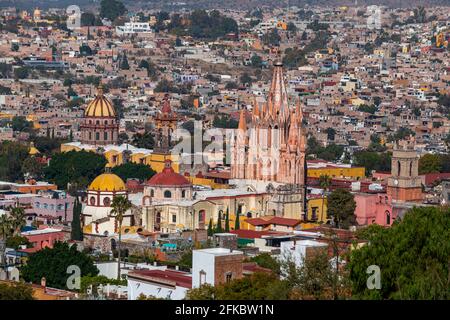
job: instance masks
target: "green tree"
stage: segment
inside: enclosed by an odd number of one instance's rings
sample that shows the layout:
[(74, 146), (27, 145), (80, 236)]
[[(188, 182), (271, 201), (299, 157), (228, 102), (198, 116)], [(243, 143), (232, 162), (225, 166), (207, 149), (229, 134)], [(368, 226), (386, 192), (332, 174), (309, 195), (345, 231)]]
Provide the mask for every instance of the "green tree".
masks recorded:
[(377, 111), (377, 107), (374, 105), (369, 105), (363, 104), (358, 107), (358, 111), (361, 111), (366, 113), (373, 114)]
[(96, 292), (97, 293), (100, 287), (100, 286), (113, 285), (126, 285), (128, 281), (124, 280), (121, 280), (111, 279), (105, 276), (101, 275), (97, 275), (93, 276), (89, 275), (85, 275), (87, 276), (82, 276), (80, 280), (80, 292), (86, 294), (89, 288), (90, 289), (91, 289), (94, 296), (97, 296)]
[(118, 232), (118, 274), (117, 279), (120, 280), (121, 278), (121, 270), (120, 266), (121, 260), (121, 245), (122, 227), (123, 219), (125, 214), (132, 206), (131, 202), (126, 197), (122, 196), (115, 196), (112, 202), (110, 215), (114, 217), (117, 223), (118, 227), (116, 231)]
[(8, 215), (4, 214), (0, 216), (0, 235), (3, 240), (6, 240), (12, 233), (13, 232), (12, 221)]
[(296, 68), (307, 64), (307, 60), (305, 56), (305, 52), (304, 51), (297, 48), (288, 48), (285, 50), (285, 54), (283, 58), (283, 65), (284, 65), (288, 68)]
[(230, 33), (238, 34), (239, 31), (237, 22), (233, 19), (222, 15), (219, 11), (215, 10), (210, 11), (209, 13), (204, 10), (194, 10), (188, 17), (190, 23), (186, 31), (186, 34), (196, 39), (216, 39), (224, 36)]
[(371, 175), (373, 170), (378, 171), (387, 172), (391, 171), (391, 163), (392, 153), (390, 152), (380, 153), (372, 151), (360, 151), (354, 153), (354, 166), (360, 166), (365, 167), (367, 175)]
[(81, 25), (84, 26), (101, 26), (102, 24), (100, 17), (90, 12), (83, 12), (81, 15)]
[(222, 225), (222, 210), (220, 210), (218, 214), (218, 218), (216, 228), (214, 233), (219, 233), (223, 232)]
[(28, 78), (29, 74), (29, 69), (26, 67), (21, 67), (14, 69), (14, 77), (16, 80), (20, 79), (24, 79)]
[(86, 187), (93, 179), (102, 173), (107, 162), (104, 156), (95, 153), (82, 150), (83, 151), (72, 151), (55, 154), (50, 161), (49, 166), (44, 169), (45, 177), (52, 182), (57, 184), (60, 189), (66, 189), (69, 182), (73, 188), (78, 189)]
[(152, 133), (148, 131), (147, 131), (143, 134), (138, 133), (134, 134), (132, 142), (133, 145), (139, 148), (153, 149), (154, 147), (154, 138)]
[(22, 167), (23, 163), (28, 156), (28, 147), (20, 143), (11, 141), (3, 141), (0, 145), (0, 180), (15, 182), (23, 179)]
[(325, 130), (325, 131), (327, 134), (327, 139), (333, 141), (335, 140), (336, 130), (334, 128), (330, 127)]
[(31, 286), (27, 284), (21, 283), (0, 283), (0, 300), (34, 300), (33, 294), (33, 290)]
[(40, 162), (34, 157), (29, 157), (24, 160), (21, 170), (24, 174), (28, 174), (29, 177), (37, 180), (42, 179), (43, 175), (43, 173), (44, 165)]
[(70, 274), (66, 272), (68, 267), (74, 265), (79, 267), (81, 272), (81, 276), (89, 275), (94, 276), (98, 274), (99, 270), (95, 267), (91, 258), (83, 252), (78, 251), (76, 245), (69, 246), (69, 244), (64, 242), (56, 242), (52, 248), (47, 247), (31, 255), (28, 260), (26, 265), (22, 267), (21, 274), (26, 282), (39, 283), (44, 276), (48, 286), (61, 289), (67, 289), (67, 281)]
[(27, 132), (29, 131), (33, 128), (33, 124), (31, 121), (27, 121), (25, 117), (23, 116), (14, 116), (12, 119), (12, 128), (14, 131), (18, 131), (22, 132), (23, 131)]
[(275, 46), (279, 46), (281, 39), (281, 38), (276, 28), (273, 28), (273, 29), (269, 31), (264, 34), (262, 39), (265, 45)]
[[(390, 299), (413, 300), (450, 300), (449, 264), (450, 250), (450, 209), (434, 207), (416, 207), (407, 211), (401, 221), (397, 221), (389, 228), (371, 226), (361, 235), (369, 242), (358, 249), (351, 251), (348, 267), (352, 284), (352, 291), (355, 298), (360, 299)], [(381, 290), (368, 290), (367, 285), (367, 268), (372, 265), (380, 267), (381, 277)]]
[(253, 80), (248, 73), (243, 73), (240, 78), (240, 82), (244, 85), (246, 85), (251, 86), (252, 82), (253, 82)]
[(215, 115), (214, 118), (213, 123), (213, 127), (216, 128), (226, 128), (237, 129), (238, 125), (239, 122), (236, 120), (227, 115)]
[(177, 264), (181, 267), (186, 268), (192, 268), (192, 259), (193, 253), (192, 255), (192, 250), (187, 250), (182, 254), (180, 259)]
[(262, 59), (259, 55), (255, 54), (251, 57), (251, 65), (256, 68), (261, 68), (262, 66)]
[(402, 140), (412, 135), (413, 136), (415, 136), (415, 132), (413, 131), (409, 128), (404, 127), (400, 127), (393, 135), (389, 135), (388, 138), (388, 140), (389, 142)]
[(28, 238), (19, 235), (13, 236), (12, 236), (6, 239), (6, 247), (10, 248), (19, 249), (20, 246), (24, 245), (28, 248), (29, 248), (33, 245), (29, 242)]
[(240, 216), (238, 211), (236, 214), (236, 217), (234, 230), (239, 230), (240, 228)]
[(227, 206), (227, 209), (225, 217), (225, 232), (229, 232), (230, 231), (229, 220), (229, 210)]
[(442, 162), (442, 158), (440, 155), (434, 154), (426, 154), (420, 158), (419, 161), (419, 174), (437, 173), (442, 172), (443, 163)]
[(74, 201), (73, 210), (73, 214), (71, 226), (71, 238), (72, 240), (81, 241), (83, 240), (83, 234), (81, 226), (81, 221), (82, 205), (79, 200), (77, 196)]
[(134, 178), (143, 181), (145, 181), (149, 179), (156, 173), (150, 166), (143, 164), (129, 162), (112, 168), (113, 173), (118, 175), (121, 179), (125, 181), (130, 178)]
[(354, 199), (354, 195), (347, 190), (343, 189), (336, 189), (328, 195), (327, 200), (328, 207), (327, 210), (327, 215), (332, 218), (336, 227), (341, 228), (346, 228), (346, 229), (350, 226), (355, 224), (356, 218), (354, 212), (356, 207), (356, 203)]
[(20, 207), (10, 207), (9, 210), (10, 212), (11, 226), (13, 230), (13, 236), (20, 234), (22, 228), (26, 225), (25, 218), (25, 212), (24, 208)]
[(126, 53), (124, 53), (121, 58), (120, 65), (120, 69), (125, 70), (129, 70), (130, 66), (129, 67), (128, 59)]
[(102, 18), (106, 18), (110, 20), (110, 21), (114, 21), (117, 18), (123, 15), (127, 12), (125, 5), (121, 2), (117, 0), (102, 0), (100, 3), (100, 15)]
[(279, 280), (275, 274), (269, 273), (261, 273), (257, 272), (250, 276), (239, 279), (236, 279), (224, 284), (213, 286), (207, 284), (202, 286), (199, 288), (190, 289), (187, 293), (186, 298), (188, 300), (285, 300), (289, 298), (290, 286), (288, 282), (284, 280)]
[(207, 232), (208, 237), (214, 236), (213, 235), (213, 230), (212, 217), (209, 221)]
[(278, 260), (273, 257), (268, 253), (264, 252), (264, 253), (259, 254), (251, 258), (250, 259), (251, 262), (255, 262), (261, 267), (266, 268), (271, 270), (276, 274), (280, 274), (280, 264)]

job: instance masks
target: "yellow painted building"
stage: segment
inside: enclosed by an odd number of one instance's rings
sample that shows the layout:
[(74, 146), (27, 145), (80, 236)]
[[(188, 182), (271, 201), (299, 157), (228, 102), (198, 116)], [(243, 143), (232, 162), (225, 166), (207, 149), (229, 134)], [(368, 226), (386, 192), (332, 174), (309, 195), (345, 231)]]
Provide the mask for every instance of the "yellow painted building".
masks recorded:
[(327, 201), (325, 197), (315, 197), (317, 198), (312, 198), (308, 199), (308, 207), (307, 220), (310, 221), (314, 221), (319, 223), (321, 222), (326, 223), (327, 221)]
[(322, 175), (327, 175), (332, 178), (347, 178), (359, 180), (365, 177), (365, 167), (348, 167), (328, 166), (315, 168), (308, 165), (307, 173), (308, 177), (314, 177), (318, 178)]

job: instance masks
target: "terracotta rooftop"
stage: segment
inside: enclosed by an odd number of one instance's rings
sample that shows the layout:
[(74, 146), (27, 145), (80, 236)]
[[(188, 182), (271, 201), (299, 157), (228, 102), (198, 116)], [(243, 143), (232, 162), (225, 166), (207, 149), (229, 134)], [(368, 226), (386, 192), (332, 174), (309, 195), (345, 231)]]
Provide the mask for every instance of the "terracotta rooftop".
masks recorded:
[(134, 278), (156, 283), (161, 284), (165, 284), (173, 286), (178, 286), (188, 288), (192, 288), (192, 278), (187, 273), (183, 272), (176, 271), (170, 270), (138, 270), (140, 271), (135, 271), (128, 273), (128, 278)]

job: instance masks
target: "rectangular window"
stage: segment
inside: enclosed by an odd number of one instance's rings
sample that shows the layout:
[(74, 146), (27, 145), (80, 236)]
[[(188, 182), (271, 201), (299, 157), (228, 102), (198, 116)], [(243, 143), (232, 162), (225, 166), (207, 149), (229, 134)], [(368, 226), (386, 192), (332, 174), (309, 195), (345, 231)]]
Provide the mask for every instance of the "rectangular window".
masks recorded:
[(175, 223), (176, 223), (176, 215), (172, 215), (172, 222)]
[(199, 285), (201, 286), (206, 283), (206, 272), (202, 270), (200, 272), (200, 281)]
[(226, 282), (229, 283), (232, 279), (232, 274), (233, 273), (229, 272), (227, 273), (226, 274)]

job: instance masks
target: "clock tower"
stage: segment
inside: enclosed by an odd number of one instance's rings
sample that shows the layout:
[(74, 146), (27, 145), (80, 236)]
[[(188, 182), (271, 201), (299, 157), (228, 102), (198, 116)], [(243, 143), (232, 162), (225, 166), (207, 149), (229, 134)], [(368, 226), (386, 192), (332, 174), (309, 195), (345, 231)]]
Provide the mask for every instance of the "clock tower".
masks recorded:
[(401, 141), (402, 144), (395, 142), (392, 158), (391, 177), (388, 178), (387, 194), (392, 197), (393, 201), (402, 202), (422, 202), (422, 181), (418, 174), (419, 160), (417, 153), (414, 149), (414, 139), (411, 137), (409, 141)]

